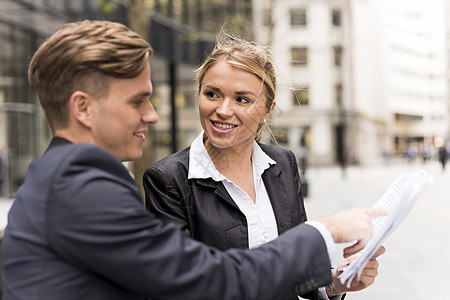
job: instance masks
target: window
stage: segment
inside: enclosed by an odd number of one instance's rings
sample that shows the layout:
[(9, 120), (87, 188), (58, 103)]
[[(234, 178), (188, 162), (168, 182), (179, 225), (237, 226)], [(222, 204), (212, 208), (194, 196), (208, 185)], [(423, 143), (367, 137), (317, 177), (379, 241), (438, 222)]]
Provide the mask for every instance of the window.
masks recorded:
[(293, 65), (306, 65), (307, 63), (307, 48), (305, 47), (295, 47), (291, 48), (291, 60)]
[(395, 116), (395, 120), (398, 122), (405, 122), (409, 123), (414, 122), (423, 121), (423, 116), (415, 115), (409, 115), (396, 113)]
[(290, 14), (291, 26), (305, 26), (307, 23), (306, 14), (306, 10), (302, 8), (296, 8), (290, 10)]
[(296, 106), (305, 106), (309, 105), (309, 88), (307, 87), (300, 87), (302, 88), (295, 89), (292, 94), (293, 95), (292, 97), (293, 105)]
[(277, 144), (280, 146), (287, 146), (289, 142), (289, 130), (286, 128), (272, 128), (271, 130), (274, 138), (276, 142), (272, 141), (272, 144)]
[(342, 91), (342, 86), (341, 84), (337, 84), (335, 87), (335, 102), (338, 107), (342, 107), (343, 106)]
[(196, 109), (197, 98), (195, 93), (188, 88), (183, 86), (181, 86), (175, 95), (175, 105), (177, 109)]
[(332, 13), (332, 25), (337, 27), (341, 26), (341, 11), (339, 10), (333, 10)]
[(272, 20), (271, 9), (265, 9), (264, 11), (263, 22), (264, 26), (265, 26), (269, 27), (273, 25), (272, 22)]
[(342, 47), (340, 46), (335, 46), (333, 50), (334, 54), (334, 65), (337, 66), (341, 66), (342, 64)]

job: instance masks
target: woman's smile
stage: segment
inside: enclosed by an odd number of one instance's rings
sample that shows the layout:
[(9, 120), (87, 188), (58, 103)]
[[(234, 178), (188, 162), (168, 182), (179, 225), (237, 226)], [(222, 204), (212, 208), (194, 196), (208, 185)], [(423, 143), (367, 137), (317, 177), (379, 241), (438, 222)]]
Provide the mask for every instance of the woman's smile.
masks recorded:
[(211, 121), (211, 122), (213, 126), (213, 130), (214, 130), (218, 133), (228, 133), (238, 126), (239, 125), (236, 125), (228, 123), (216, 121)]

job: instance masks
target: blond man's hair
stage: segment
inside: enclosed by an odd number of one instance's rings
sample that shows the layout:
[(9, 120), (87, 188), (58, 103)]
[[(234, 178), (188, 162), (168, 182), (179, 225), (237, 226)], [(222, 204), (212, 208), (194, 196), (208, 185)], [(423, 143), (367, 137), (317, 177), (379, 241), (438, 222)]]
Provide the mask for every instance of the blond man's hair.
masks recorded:
[(122, 24), (108, 21), (94, 21), (87, 20), (83, 21), (65, 24), (45, 41), (38, 49), (31, 60), (28, 71), (29, 82), (36, 88), (41, 105), (52, 129), (64, 128), (68, 127), (68, 120), (69, 100), (72, 93), (77, 90), (81, 90), (99, 98), (107, 94), (110, 78), (134, 78), (141, 73), (153, 52), (150, 44), (139, 35)]

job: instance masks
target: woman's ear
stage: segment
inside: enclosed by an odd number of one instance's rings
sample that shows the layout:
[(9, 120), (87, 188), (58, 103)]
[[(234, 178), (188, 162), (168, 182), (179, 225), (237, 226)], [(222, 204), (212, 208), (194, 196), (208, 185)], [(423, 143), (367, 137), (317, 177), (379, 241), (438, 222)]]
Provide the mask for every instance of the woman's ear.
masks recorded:
[(76, 121), (87, 127), (91, 127), (92, 115), (91, 108), (93, 99), (90, 95), (82, 91), (76, 90), (78, 91), (73, 92), (70, 98), (70, 112), (72, 116), (76, 119)]
[(264, 119), (268, 119), (270, 115), (274, 109), (276, 105), (276, 101), (273, 101), (273, 102), (269, 108), (268, 108), (267, 112), (264, 117)]

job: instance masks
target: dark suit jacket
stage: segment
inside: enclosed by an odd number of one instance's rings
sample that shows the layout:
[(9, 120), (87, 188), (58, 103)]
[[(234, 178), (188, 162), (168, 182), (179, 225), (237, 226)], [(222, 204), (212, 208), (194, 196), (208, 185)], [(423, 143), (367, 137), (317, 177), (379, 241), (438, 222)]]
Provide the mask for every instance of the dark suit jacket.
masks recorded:
[[(183, 230), (187, 232), (195, 239), (222, 250), (233, 248), (249, 249), (247, 220), (221, 182), (216, 182), (211, 179), (188, 179), (189, 159), (190, 146), (170, 156), (163, 159), (147, 169), (144, 175), (143, 180), (146, 196), (146, 205), (150, 211), (169, 222), (175, 223)], [(304, 206), (298, 169), (295, 157), (292, 152), (279, 147), (260, 144), (263, 151), (277, 163), (264, 171), (262, 177), (272, 205), (276, 220), (279, 234), (283, 234), (286, 230), (306, 221), (306, 214)], [(317, 296), (306, 295), (311, 299)]]
[(121, 163), (108, 152), (96, 146), (87, 144), (71, 144), (65, 140), (56, 138), (42, 157), (30, 165), (24, 184), (18, 192), (9, 214), (9, 218), (2, 245), (2, 256), (4, 299), (96, 299), (141, 299), (145, 296), (155, 299), (284, 299), (287, 291), (296, 290), (300, 292), (310, 291), (331, 281), (330, 268), (326, 247), (320, 233), (311, 226), (301, 225), (284, 233), (281, 237), (252, 251), (232, 250), (222, 252), (187, 237), (174, 226), (165, 224), (144, 208), (138, 186)]

